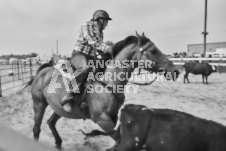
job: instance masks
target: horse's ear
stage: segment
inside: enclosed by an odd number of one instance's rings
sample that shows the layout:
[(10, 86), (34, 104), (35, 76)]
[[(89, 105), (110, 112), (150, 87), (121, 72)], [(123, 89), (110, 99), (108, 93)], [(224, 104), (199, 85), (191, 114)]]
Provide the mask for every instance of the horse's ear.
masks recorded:
[(136, 30), (136, 34), (139, 39), (141, 37), (137, 32)]
[(143, 31), (142, 36), (142, 37), (147, 38), (144, 33)]

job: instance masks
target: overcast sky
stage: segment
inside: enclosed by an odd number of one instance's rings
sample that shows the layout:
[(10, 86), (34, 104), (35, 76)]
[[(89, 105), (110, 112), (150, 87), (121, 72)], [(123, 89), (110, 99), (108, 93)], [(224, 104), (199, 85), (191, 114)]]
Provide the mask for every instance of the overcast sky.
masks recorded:
[[(157, 46), (164, 54), (171, 54), (175, 52), (187, 51), (187, 44), (203, 43), (203, 36), (201, 33), (204, 29), (204, 6), (205, 0), (0, 0), (0, 55), (5, 54), (27, 54), (33, 52), (50, 55), (53, 48), (56, 52), (56, 40), (59, 40), (59, 53), (65, 55), (71, 54), (76, 40), (78, 38), (80, 26), (91, 19), (94, 11), (98, 9), (103, 9), (107, 11), (113, 19), (108, 25), (107, 29), (104, 31), (105, 35), (105, 40), (110, 40), (114, 42), (120, 41), (129, 35), (134, 35), (136, 30), (140, 33), (144, 32)], [(225, 13), (226, 4), (226, 0), (208, 0), (208, 7), (207, 30), (209, 34), (207, 37), (207, 42), (226, 42), (226, 17)]]

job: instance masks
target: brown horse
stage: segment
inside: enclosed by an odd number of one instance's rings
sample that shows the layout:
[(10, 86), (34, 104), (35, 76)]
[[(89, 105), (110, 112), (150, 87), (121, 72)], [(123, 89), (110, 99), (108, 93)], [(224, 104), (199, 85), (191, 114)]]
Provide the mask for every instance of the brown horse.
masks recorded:
[[(141, 36), (137, 34), (137, 36), (129, 36), (123, 40), (118, 42), (115, 46), (113, 50), (115, 57), (113, 62), (117, 60), (122, 62), (124, 60), (128, 60), (129, 66), (125, 68), (121, 68), (117, 66), (113, 67), (107, 67), (104, 73), (103, 77), (109, 77), (109, 75), (112, 75), (110, 80), (106, 78), (101, 82), (99, 81), (94, 81), (91, 83), (93, 88), (106, 89), (106, 87), (114, 93), (110, 93), (107, 91), (99, 92), (95, 91), (91, 93), (86, 92), (83, 99), (88, 105), (88, 112), (86, 118), (90, 119), (96, 123), (107, 133), (113, 131), (117, 121), (117, 114), (120, 107), (124, 102), (124, 93), (118, 92), (117, 89), (120, 85), (122, 90), (123, 89), (131, 75), (132, 71), (139, 65), (137, 63), (131, 64), (132, 61), (145, 60), (150, 60), (156, 63), (161, 67), (174, 74), (174, 72), (178, 73), (178, 71), (172, 63), (154, 44), (154, 43), (144, 36), (144, 34)], [(33, 81), (31, 88), (31, 92), (33, 100), (34, 114), (34, 122), (35, 122), (33, 130), (35, 140), (38, 139), (41, 130), (40, 128), (45, 110), (48, 105), (55, 111), (48, 121), (48, 124), (55, 138), (55, 142), (57, 146), (61, 148), (62, 140), (57, 131), (55, 127), (58, 120), (62, 117), (70, 118), (75, 119), (80, 119), (85, 118), (83, 114), (80, 110), (79, 105), (80, 101), (83, 95), (82, 94), (75, 97), (75, 101), (72, 102), (72, 112), (66, 112), (62, 107), (60, 103), (61, 99), (66, 93), (66, 87), (65, 89), (63, 78), (57, 74), (53, 67), (48, 67), (41, 70), (36, 76)], [(51, 79), (56, 79), (57, 88), (50, 92), (51, 88)], [(113, 134), (111, 137), (116, 140)], [(128, 75), (128, 78), (125, 78), (125, 75)]]

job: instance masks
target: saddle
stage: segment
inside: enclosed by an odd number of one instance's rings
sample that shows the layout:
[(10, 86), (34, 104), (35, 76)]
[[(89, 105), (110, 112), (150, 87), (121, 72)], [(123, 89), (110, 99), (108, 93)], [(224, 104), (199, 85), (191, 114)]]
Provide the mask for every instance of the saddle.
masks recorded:
[[(85, 120), (87, 118), (89, 110), (88, 111), (88, 106), (86, 100), (84, 100), (87, 91), (87, 87), (88, 85), (93, 83), (95, 79), (91, 79), (88, 81), (86, 80), (88, 76), (88, 74), (92, 71), (95, 76), (95, 73), (99, 72), (100, 70), (99, 68), (95, 68), (95, 70), (91, 67), (90, 67), (87, 72), (86, 77), (81, 83), (79, 88), (80, 92), (78, 95), (78, 93), (74, 93), (80, 98), (82, 99), (78, 100), (80, 105), (79, 106), (84, 116), (83, 119)], [(73, 78), (73, 74), (76, 70), (74, 66), (70, 63), (70, 59), (66, 59), (68, 60), (63, 60), (59, 62), (55, 65), (55, 69), (59, 71), (63, 77), (71, 79)], [(114, 94), (117, 99), (117, 100), (124, 101), (124, 95)], [(106, 83), (102, 81), (98, 81), (104, 88), (107, 84)]]
[[(89, 83), (91, 83), (91, 81), (89, 81), (87, 82), (88, 73), (93, 71), (93, 68), (89, 68), (87, 74), (85, 76), (87, 77), (82, 81), (81, 82), (79, 88), (80, 93), (73, 93), (74, 96), (80, 98), (82, 98), (78, 100), (78, 102), (79, 106), (84, 116), (83, 119), (85, 120), (87, 118), (88, 112), (88, 106), (84, 99), (86, 92), (86, 88)], [(54, 67), (60, 74), (62, 77), (70, 80), (74, 78), (74, 72), (76, 71), (75, 67), (71, 64), (70, 59), (66, 59), (68, 60), (60, 60)], [(73, 101), (72, 102), (73, 104)]]
[(70, 60), (61, 60), (53, 67), (60, 72), (63, 77), (71, 79), (73, 76), (73, 74), (76, 69), (71, 65)]

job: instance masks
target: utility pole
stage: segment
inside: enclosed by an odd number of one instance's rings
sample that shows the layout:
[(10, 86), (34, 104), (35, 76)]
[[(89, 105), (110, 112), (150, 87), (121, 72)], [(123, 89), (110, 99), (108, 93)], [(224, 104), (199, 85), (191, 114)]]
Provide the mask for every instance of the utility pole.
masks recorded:
[(206, 55), (206, 37), (208, 34), (207, 30), (206, 32), (207, 24), (207, 0), (205, 0), (205, 11), (204, 24), (204, 32), (201, 33), (204, 35), (204, 46), (203, 44), (204, 48), (204, 58)]
[(58, 40), (56, 42), (56, 50), (57, 52), (56, 52), (58, 56)]
[(52, 46), (52, 56), (54, 53), (54, 48)]

